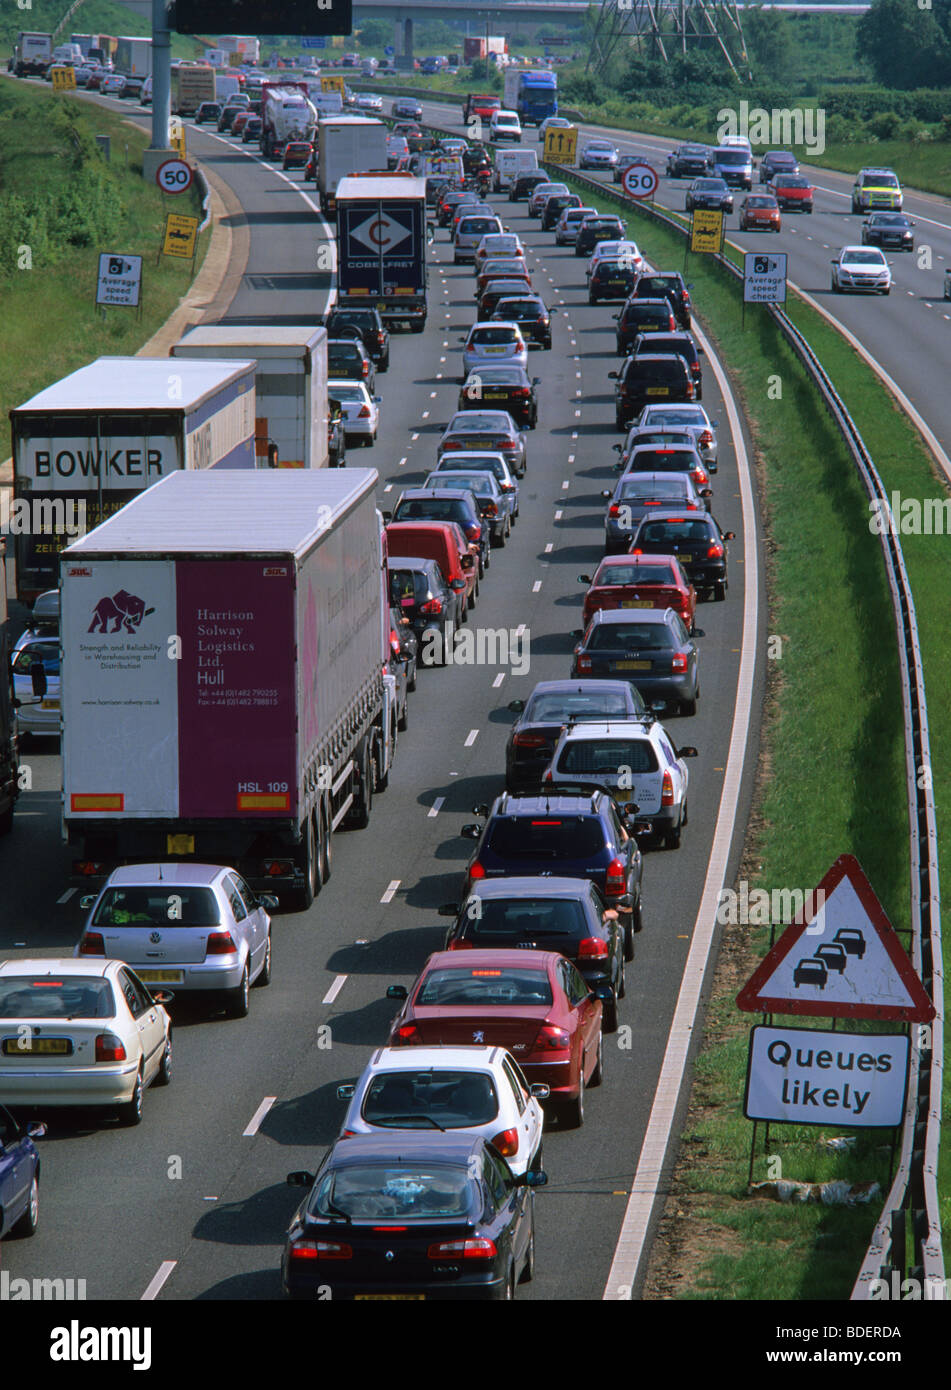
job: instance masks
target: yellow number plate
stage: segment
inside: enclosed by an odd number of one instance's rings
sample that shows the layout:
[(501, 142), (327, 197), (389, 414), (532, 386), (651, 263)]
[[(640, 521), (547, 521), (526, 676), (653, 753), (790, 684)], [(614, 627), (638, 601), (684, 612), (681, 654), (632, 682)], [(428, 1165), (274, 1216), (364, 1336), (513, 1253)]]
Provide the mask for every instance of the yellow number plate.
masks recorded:
[(193, 835), (185, 834), (168, 834), (167, 839), (167, 854), (174, 855), (195, 854), (195, 841)]
[(646, 394), (650, 396), (665, 396), (669, 395), (669, 388), (665, 387), (656, 387), (652, 388), (648, 388)]
[(71, 1045), (68, 1039), (35, 1038), (29, 1035), (20, 1039), (5, 1039), (3, 1045), (4, 1055), (12, 1056), (21, 1055), (69, 1055), (71, 1051)]
[(639, 600), (628, 600), (621, 603), (621, 608), (632, 608), (649, 609), (654, 607), (652, 601)]
[(651, 661), (620, 661), (616, 663), (617, 669), (630, 670), (647, 670), (651, 669)]
[(354, 1301), (394, 1301), (398, 1300), (403, 1301), (425, 1301), (427, 1295), (423, 1294), (399, 1293), (391, 1294), (358, 1294), (354, 1295)]
[(138, 969), (136, 973), (143, 982), (150, 983), (166, 982), (171, 983), (181, 983), (184, 978), (184, 972), (179, 970), (148, 970)]

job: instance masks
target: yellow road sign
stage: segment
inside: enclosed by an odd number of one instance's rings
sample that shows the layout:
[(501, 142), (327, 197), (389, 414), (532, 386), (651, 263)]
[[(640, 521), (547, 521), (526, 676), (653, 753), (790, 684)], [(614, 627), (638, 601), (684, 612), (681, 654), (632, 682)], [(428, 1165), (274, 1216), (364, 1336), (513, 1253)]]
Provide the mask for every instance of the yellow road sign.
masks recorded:
[(169, 214), (166, 219), (163, 254), (185, 258), (194, 256), (199, 221), (197, 217)]
[(184, 158), (186, 151), (186, 139), (184, 123), (180, 117), (172, 116), (169, 122), (169, 139), (170, 145), (177, 153), (180, 158)]
[(70, 66), (58, 66), (51, 69), (53, 91), (76, 90), (75, 69)]
[(340, 92), (343, 96), (345, 89), (345, 78), (341, 75), (321, 75), (320, 81), (321, 91), (325, 92), (334, 91)]
[(556, 127), (546, 129), (543, 158), (550, 161), (570, 165), (575, 165), (577, 152), (578, 131), (576, 127)]
[(723, 242), (724, 214), (721, 210), (695, 209), (692, 214), (690, 250), (703, 253), (714, 253), (721, 251)]

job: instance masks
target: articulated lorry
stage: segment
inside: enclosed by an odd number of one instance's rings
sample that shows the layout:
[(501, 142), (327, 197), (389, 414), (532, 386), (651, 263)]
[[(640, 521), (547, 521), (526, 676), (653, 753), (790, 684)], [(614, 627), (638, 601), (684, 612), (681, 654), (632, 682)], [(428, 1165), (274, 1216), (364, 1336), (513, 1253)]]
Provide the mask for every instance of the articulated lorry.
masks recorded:
[(119, 862), (171, 860), (233, 864), (256, 890), (276, 891), (286, 905), (307, 907), (331, 873), (335, 830), (368, 825), (374, 792), (385, 787), (395, 738), (395, 711), (384, 681), (383, 634), (389, 624), (382, 520), (375, 504), (376, 470), (351, 468), (337, 471), (176, 474), (165, 479), (62, 554), (63, 821), (65, 839), (79, 851), (73, 874), (84, 881), (99, 879)]
[(287, 142), (297, 140), (313, 140), (317, 121), (316, 110), (308, 98), (306, 84), (301, 82), (262, 83), (261, 96), (262, 127), (259, 146), (265, 159), (282, 156)]
[(321, 210), (325, 216), (335, 216), (338, 185), (341, 179), (353, 174), (375, 171), (387, 172), (388, 166), (386, 142), (389, 131), (382, 121), (372, 118), (353, 116), (342, 116), (318, 120), (318, 137), (317, 183)]
[(336, 191), (337, 233), (337, 307), (376, 307), (385, 323), (405, 323), (414, 332), (423, 332), (427, 316), (426, 216), (425, 179), (396, 173), (358, 175), (341, 178)]
[(216, 83), (214, 69), (210, 66), (188, 66), (174, 65), (171, 69), (171, 110), (173, 114), (184, 115), (194, 115), (201, 103), (214, 101), (216, 97)]
[(137, 357), (102, 357), (62, 379), (10, 412), (14, 469), (14, 505), (11, 523), (16, 545), (17, 589), (21, 601), (57, 585), (59, 551), (80, 528), (90, 529), (172, 471), (255, 467), (255, 361), (175, 361)]
[(539, 124), (549, 116), (557, 115), (557, 76), (553, 71), (508, 67), (505, 72), (503, 101), (505, 109), (517, 111), (522, 125)]
[(324, 327), (233, 327), (221, 324), (193, 327), (171, 350), (175, 358), (255, 360), (256, 413), (255, 450), (258, 467), (270, 467), (273, 449), (277, 468), (322, 468), (328, 465), (328, 400), (327, 333)]
[(126, 76), (146, 77), (152, 75), (153, 54), (151, 38), (118, 36), (114, 60), (115, 71)]

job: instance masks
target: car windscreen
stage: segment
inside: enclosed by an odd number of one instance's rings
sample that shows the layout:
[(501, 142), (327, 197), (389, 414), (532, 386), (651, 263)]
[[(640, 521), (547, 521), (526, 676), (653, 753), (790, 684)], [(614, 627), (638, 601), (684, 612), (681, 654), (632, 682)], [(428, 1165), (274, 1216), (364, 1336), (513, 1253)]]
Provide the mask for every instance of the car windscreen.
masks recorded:
[(491, 826), (486, 848), (506, 859), (555, 861), (580, 859), (596, 853), (603, 848), (603, 834), (600, 824), (595, 818), (565, 814), (541, 814), (537, 816), (499, 817)]
[(622, 770), (642, 774), (656, 771), (658, 764), (653, 748), (647, 739), (627, 739), (586, 738), (570, 740), (564, 747), (558, 759), (556, 771), (560, 774), (597, 775), (617, 776)]
[(738, 149), (718, 149), (715, 153), (715, 162), (720, 165), (734, 167), (743, 166), (751, 162), (751, 157), (746, 151)]
[(498, 1114), (499, 1100), (492, 1074), (477, 1071), (428, 1068), (418, 1070), (403, 1070), (375, 1075), (367, 1088), (361, 1109), (362, 1118), (369, 1124), (382, 1127), (437, 1130), (425, 1117), (430, 1117), (443, 1129), (467, 1128), (490, 1123)]
[(107, 927), (160, 927), (164, 930), (183, 927), (209, 927), (220, 925), (220, 911), (216, 895), (210, 888), (181, 886), (170, 882), (165, 888), (159, 885), (106, 888), (95, 912), (92, 925)]
[(669, 565), (604, 565), (595, 578), (598, 587), (630, 586), (635, 585), (673, 585), (678, 582), (675, 573)]
[(439, 1163), (407, 1163), (365, 1163), (351, 1164), (327, 1173), (316, 1186), (308, 1208), (312, 1214), (330, 1219), (343, 1216), (355, 1221), (388, 1220), (396, 1217), (402, 1222), (415, 1219), (430, 1223), (441, 1220), (465, 1218), (474, 1201), (473, 1184), (466, 1167)]
[(414, 1002), (416, 1006), (502, 1007), (534, 1007), (551, 1005), (553, 1001), (551, 986), (546, 971), (537, 969), (503, 966), (479, 966), (454, 968), (437, 968), (428, 973)]
[(105, 979), (86, 976), (71, 977), (67, 974), (9, 977), (0, 978), (0, 1019), (51, 1017), (67, 1019), (78, 1018), (112, 1018), (115, 1013), (115, 1002), (111, 983)]
[(872, 265), (880, 267), (885, 263), (881, 252), (853, 250), (842, 254), (842, 262), (849, 264), (855, 264)]
[(809, 180), (801, 176), (785, 175), (776, 179), (776, 186), (784, 188), (811, 188)]
[(672, 634), (664, 622), (651, 624), (631, 622), (603, 624), (595, 626), (585, 648), (590, 651), (623, 650), (666, 650), (674, 645)]
[(574, 899), (533, 898), (520, 896), (512, 899), (473, 899), (479, 910), (472, 909), (465, 912), (465, 936), (475, 942), (480, 936), (511, 937), (513, 941), (544, 935), (554, 935), (575, 938), (588, 935), (584, 910), (580, 902)]

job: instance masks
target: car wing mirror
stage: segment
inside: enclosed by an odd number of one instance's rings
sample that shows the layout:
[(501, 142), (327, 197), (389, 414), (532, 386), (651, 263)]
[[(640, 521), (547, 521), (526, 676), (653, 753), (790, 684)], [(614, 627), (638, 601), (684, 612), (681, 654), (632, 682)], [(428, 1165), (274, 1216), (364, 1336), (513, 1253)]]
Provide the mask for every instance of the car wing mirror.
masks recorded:
[(510, 712), (517, 714), (523, 713), (525, 708), (525, 701), (517, 698), (516, 700), (510, 701), (507, 707)]
[(405, 985), (394, 984), (388, 987), (386, 991), (386, 998), (401, 1001), (405, 1001), (408, 997), (408, 991)]
[(732, 531), (728, 531), (722, 534), (725, 540), (731, 540), (735, 538), (735, 533)]
[(489, 810), (488, 804), (480, 803), (472, 807), (473, 813), (481, 817), (487, 817)]
[(79, 901), (79, 905), (82, 910), (90, 910), (97, 900), (98, 894), (89, 894), (81, 897)]
[(342, 1084), (337, 1087), (336, 1092), (337, 1098), (341, 1100), (349, 1100), (354, 1097), (356, 1088), (355, 1084)]
[(698, 756), (698, 750), (693, 746), (685, 746), (677, 749), (677, 755), (679, 758), (692, 757)]
[[(577, 575), (577, 582), (589, 584), (592, 582), (591, 576), (584, 574)], [(607, 496), (611, 495), (606, 492), (601, 495)]]
[(287, 1174), (286, 1179), (286, 1185), (293, 1187), (312, 1187), (315, 1175), (305, 1170), (297, 1170)]
[(482, 833), (483, 828), (481, 824), (477, 823), (467, 823), (461, 828), (460, 835), (463, 838), (469, 839), (474, 841), (479, 839)]

